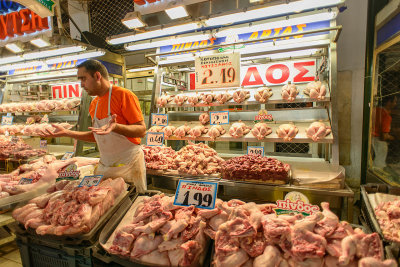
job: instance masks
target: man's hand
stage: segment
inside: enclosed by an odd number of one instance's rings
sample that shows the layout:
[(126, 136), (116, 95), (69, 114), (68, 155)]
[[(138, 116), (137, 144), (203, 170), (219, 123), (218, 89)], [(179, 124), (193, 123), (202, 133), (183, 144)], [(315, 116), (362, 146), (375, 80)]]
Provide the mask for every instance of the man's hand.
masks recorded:
[(116, 120), (117, 116), (115, 113), (113, 116), (112, 114), (111, 120), (105, 125), (99, 128), (89, 127), (89, 131), (90, 130), (95, 134), (101, 135), (105, 135), (110, 133), (115, 129), (117, 124)]
[(61, 126), (56, 124), (52, 124), (52, 125), (55, 129), (53, 132), (47, 129), (44, 129), (42, 130), (37, 134), (41, 137), (59, 137), (68, 136), (68, 129), (65, 128)]

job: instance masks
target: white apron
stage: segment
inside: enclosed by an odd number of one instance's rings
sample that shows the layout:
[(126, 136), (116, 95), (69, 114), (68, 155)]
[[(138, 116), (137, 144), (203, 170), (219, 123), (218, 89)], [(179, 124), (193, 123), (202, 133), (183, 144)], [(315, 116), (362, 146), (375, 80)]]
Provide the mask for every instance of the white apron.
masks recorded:
[[(143, 192), (147, 189), (146, 174), (146, 170), (144, 157), (144, 153), (140, 145), (137, 145), (131, 142), (124, 136), (114, 132), (104, 135), (98, 135), (94, 133), (94, 136), (100, 152), (100, 161), (95, 172), (95, 174), (103, 175), (103, 178), (114, 178), (123, 177), (126, 182), (130, 184), (134, 183), (136, 187), (137, 192)], [(110, 106), (112, 90), (112, 86), (111, 85), (109, 90), (108, 111), (108, 117), (100, 120), (96, 117), (97, 113), (98, 101), (96, 105), (93, 122), (93, 127), (99, 128), (107, 124), (111, 119), (111, 111)]]
[(375, 157), (373, 161), (373, 164), (375, 167), (382, 168), (386, 167), (386, 161), (388, 150), (388, 143), (385, 141), (380, 140), (380, 138), (374, 136), (372, 140), (372, 143), (373, 149), (375, 153)]

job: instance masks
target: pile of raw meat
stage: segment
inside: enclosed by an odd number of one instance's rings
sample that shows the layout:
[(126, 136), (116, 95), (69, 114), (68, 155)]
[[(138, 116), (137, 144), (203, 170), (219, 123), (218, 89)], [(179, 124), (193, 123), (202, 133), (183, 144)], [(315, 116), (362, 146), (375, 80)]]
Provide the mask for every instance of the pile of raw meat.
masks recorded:
[(51, 125), (59, 125), (67, 129), (70, 129), (74, 126), (68, 123), (51, 123), (53, 124), (45, 123), (37, 123), (39, 124), (23, 125), (6, 125), (0, 126), (0, 135), (4, 135), (8, 132), (9, 135), (21, 134), (27, 136), (35, 136), (39, 135), (40, 132), (46, 129), (52, 132), (56, 129)]
[(13, 141), (11, 137), (0, 137), (0, 158), (5, 159), (15, 158), (16, 159), (26, 159), (32, 157), (38, 156), (42, 156), (46, 154), (45, 150), (38, 149), (34, 149), (19, 138), (17, 138), (17, 142)]
[(301, 267), (324, 266), (329, 267), (348, 266), (378, 267), (397, 266), (394, 260), (383, 261), (383, 250), (382, 243), (377, 233), (367, 234), (360, 229), (354, 229), (345, 221), (340, 222), (337, 216), (329, 210), (329, 203), (321, 203), (324, 212), (318, 212), (306, 217), (300, 214), (292, 215), (282, 215), (278, 217), (272, 210), (274, 208), (274, 204), (258, 205), (251, 203), (246, 203), (236, 200), (232, 200), (228, 202), (219, 202), (216, 209), (210, 212), (207, 229), (211, 229), (209, 236), (215, 240), (215, 246), (214, 263), (216, 267), (240, 266), (245, 267)]
[(89, 232), (97, 223), (102, 215), (106, 213), (122, 193), (127, 190), (127, 186), (123, 178), (103, 180), (98, 186), (86, 187), (77, 187), (80, 181), (68, 181), (64, 180), (59, 182), (53, 187), (49, 188), (48, 193), (33, 199), (26, 205), (13, 211), (13, 217), (27, 228), (35, 228), (37, 234), (42, 235), (48, 234), (53, 235), (74, 235)]
[(142, 148), (144, 152), (144, 155), (147, 169), (160, 170), (164, 170), (173, 169), (175, 165), (174, 162), (175, 154), (176, 152), (171, 147), (161, 146), (149, 146), (143, 145)]
[(163, 194), (150, 197), (144, 197), (140, 201), (136, 201), (125, 217), (112, 235), (107, 243), (102, 245), (109, 253), (119, 255), (125, 258), (154, 266), (190, 266), (196, 263), (200, 260), (200, 255), (206, 251), (207, 245), (209, 240), (204, 233), (206, 223), (201, 213), (209, 210), (203, 210), (197, 209), (193, 206), (187, 207), (173, 206), (173, 197), (165, 196)]
[(0, 105), (0, 112), (6, 113), (8, 112), (12, 113), (13, 112), (34, 112), (43, 111), (66, 110), (70, 110), (75, 108), (80, 105), (81, 100), (78, 97), (73, 99), (51, 100), (44, 100), (36, 102), (18, 103), (9, 103)]
[(386, 239), (391, 240), (396, 242), (400, 242), (400, 200), (381, 202), (375, 209), (375, 214), (378, 221), (383, 234)]
[(234, 180), (258, 181), (260, 182), (273, 181), (277, 181), (288, 182), (290, 166), (279, 161), (277, 159), (253, 155), (245, 155), (238, 157), (232, 158), (226, 161), (222, 165), (222, 169), (221, 171), (223, 179)]

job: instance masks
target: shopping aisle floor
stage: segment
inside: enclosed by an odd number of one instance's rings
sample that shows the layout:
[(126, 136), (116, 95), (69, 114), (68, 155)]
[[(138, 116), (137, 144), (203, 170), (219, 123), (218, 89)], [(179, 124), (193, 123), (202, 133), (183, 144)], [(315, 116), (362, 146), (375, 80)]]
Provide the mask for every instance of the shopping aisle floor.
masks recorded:
[(15, 241), (10, 243), (0, 246), (0, 266), (3, 267), (22, 267), (22, 263), (19, 250), (17, 245)]

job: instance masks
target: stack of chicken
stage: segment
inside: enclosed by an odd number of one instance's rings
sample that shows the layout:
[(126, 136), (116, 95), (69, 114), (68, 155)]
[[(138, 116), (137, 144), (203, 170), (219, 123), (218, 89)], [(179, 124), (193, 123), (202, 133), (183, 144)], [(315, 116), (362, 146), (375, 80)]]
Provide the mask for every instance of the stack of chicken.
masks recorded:
[(366, 234), (360, 229), (354, 229), (345, 221), (340, 222), (337, 216), (329, 210), (329, 203), (321, 203), (324, 212), (317, 212), (307, 217), (300, 214), (276, 216), (273, 212), (274, 204), (258, 205), (251, 203), (246, 203), (236, 200), (232, 200), (228, 202), (219, 202), (212, 216), (208, 217), (208, 225), (206, 231), (211, 238), (215, 239), (215, 246), (214, 263), (216, 267), (244, 266), (253, 267), (301, 267), (320, 266), (333, 267), (346, 266), (375, 267), (393, 267), (398, 266), (394, 260), (383, 261), (383, 250), (381, 241), (376, 233)]
[(24, 125), (19, 125), (13, 124), (15, 125), (6, 125), (0, 126), (0, 135), (3, 135), (8, 133), (10, 135), (20, 134), (24, 127)]
[(38, 102), (16, 103), (12, 103), (4, 104), (0, 105), (0, 111), (5, 113), (10, 112), (29, 112), (36, 111), (34, 112), (43, 111), (47, 112), (55, 110), (71, 110), (77, 107), (81, 102), (80, 98), (71, 98), (73, 99), (51, 100), (42, 100)]
[(40, 235), (72, 235), (86, 233), (90, 231), (97, 223), (102, 215), (106, 213), (115, 203), (115, 200), (127, 190), (126, 182), (121, 178), (103, 180), (98, 186), (84, 187), (77, 187), (80, 181), (61, 181), (54, 187), (52, 187), (53, 191), (33, 199), (26, 205), (13, 211), (13, 217), (27, 228), (29, 227), (36, 229), (36, 233)]
[(175, 165), (174, 163), (174, 159), (176, 156), (176, 152), (171, 147), (161, 146), (147, 146), (143, 145), (142, 148), (144, 152), (144, 155), (147, 169), (160, 170), (164, 170), (173, 169)]
[(326, 126), (326, 124), (322, 122), (313, 122), (306, 130), (307, 137), (308, 137), (314, 141), (316, 142), (319, 141), (324, 138), (331, 133), (331, 129), (330, 126)]
[(383, 234), (386, 239), (397, 242), (400, 242), (400, 223), (399, 225), (400, 217), (400, 200), (381, 202), (375, 209), (375, 215), (378, 221)]
[(22, 159), (26, 159), (32, 157), (38, 156), (42, 156), (46, 154), (46, 150), (36, 149), (32, 149), (32, 147), (25, 143), (21, 138), (17, 138), (16, 141), (10, 137), (2, 137), (2, 141), (0, 143), (0, 158), (5, 159), (9, 158)]
[(303, 93), (307, 95), (311, 98), (319, 100), (324, 100), (326, 95), (327, 89), (326, 91), (326, 86), (319, 81), (309, 82), (303, 92)]
[[(52, 125), (54, 124), (45, 123), (42, 123), (38, 124), (26, 125), (21, 131), (22, 134), (28, 136), (35, 136), (39, 135), (42, 131), (47, 130), (51, 132), (54, 132), (56, 128)], [(57, 123), (53, 125), (58, 125), (67, 129), (70, 129), (74, 126), (68, 123)]]
[(164, 107), (174, 99), (174, 96), (169, 95), (165, 94), (161, 96), (157, 99), (157, 103), (160, 107)]
[(141, 197), (132, 207), (127, 213), (112, 235), (107, 243), (102, 245), (109, 253), (153, 266), (196, 266), (205, 252), (208, 243), (208, 239), (204, 233), (206, 223), (201, 215), (203, 211), (195, 208), (194, 206), (186, 207), (173, 206), (173, 197), (165, 196), (162, 194), (151, 197)]

